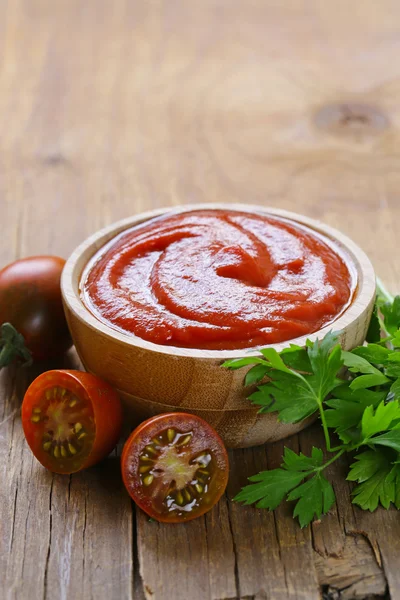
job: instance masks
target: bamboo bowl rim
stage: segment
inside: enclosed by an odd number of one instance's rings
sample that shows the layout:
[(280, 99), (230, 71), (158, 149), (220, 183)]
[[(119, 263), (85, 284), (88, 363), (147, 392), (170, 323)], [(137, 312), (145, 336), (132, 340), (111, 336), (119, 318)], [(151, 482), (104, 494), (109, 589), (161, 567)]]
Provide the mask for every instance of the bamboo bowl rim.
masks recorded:
[(258, 355), (260, 346), (245, 349), (231, 350), (208, 350), (176, 347), (153, 343), (128, 333), (123, 333), (97, 319), (82, 301), (80, 294), (80, 283), (83, 272), (91, 257), (114, 237), (133, 226), (162, 215), (183, 213), (189, 211), (218, 209), (254, 213), (285, 219), (306, 227), (325, 238), (327, 242), (332, 241), (336, 248), (342, 251), (357, 274), (356, 286), (351, 303), (337, 318), (321, 329), (314, 333), (269, 345), (279, 351), (293, 343), (303, 346), (307, 339), (314, 341), (323, 337), (331, 330), (342, 331), (357, 320), (370, 305), (372, 297), (375, 293), (376, 282), (374, 269), (368, 257), (360, 247), (344, 234), (332, 227), (303, 215), (281, 209), (248, 204), (210, 203), (203, 203), (176, 207), (166, 207), (138, 214), (113, 223), (101, 229), (84, 240), (71, 254), (64, 267), (61, 279), (61, 288), (64, 301), (77, 318), (91, 328), (112, 339), (132, 347), (172, 356), (201, 359), (224, 360), (231, 358), (240, 358)]

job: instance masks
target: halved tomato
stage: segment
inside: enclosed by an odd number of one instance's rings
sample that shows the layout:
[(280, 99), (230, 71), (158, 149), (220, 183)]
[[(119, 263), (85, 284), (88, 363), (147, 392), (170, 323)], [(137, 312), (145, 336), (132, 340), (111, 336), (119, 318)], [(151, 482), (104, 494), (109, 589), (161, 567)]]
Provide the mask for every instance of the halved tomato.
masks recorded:
[(99, 378), (86, 372), (63, 370), (54, 370), (43, 373), (35, 379), (26, 392), (22, 406), (22, 423), (26, 439), (34, 455), (42, 465), (53, 472), (67, 474), (79, 471), (98, 462), (111, 452), (120, 437), (122, 422), (122, 409), (119, 397), (111, 386)]
[(167, 413), (150, 418), (134, 430), (124, 446), (121, 461), (123, 481), (128, 492), (134, 501), (151, 517), (162, 522), (182, 522), (201, 516), (212, 508), (218, 501), (226, 489), (229, 471), (228, 456), (221, 438), (209, 424), (199, 417), (184, 413)]

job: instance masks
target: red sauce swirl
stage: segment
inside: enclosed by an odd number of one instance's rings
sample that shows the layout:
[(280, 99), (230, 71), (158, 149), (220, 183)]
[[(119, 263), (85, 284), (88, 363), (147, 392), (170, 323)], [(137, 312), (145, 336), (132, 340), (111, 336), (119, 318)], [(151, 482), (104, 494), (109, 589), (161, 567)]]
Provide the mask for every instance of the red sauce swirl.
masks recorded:
[(238, 349), (280, 342), (315, 332), (335, 319), (349, 303), (352, 291), (352, 277), (344, 260), (323, 238), (309, 229), (289, 221), (259, 214), (215, 209), (187, 212), (160, 217), (133, 228), (118, 236), (97, 253), (87, 268), (82, 284), (83, 301), (96, 317), (115, 328), (158, 344), (199, 349)]

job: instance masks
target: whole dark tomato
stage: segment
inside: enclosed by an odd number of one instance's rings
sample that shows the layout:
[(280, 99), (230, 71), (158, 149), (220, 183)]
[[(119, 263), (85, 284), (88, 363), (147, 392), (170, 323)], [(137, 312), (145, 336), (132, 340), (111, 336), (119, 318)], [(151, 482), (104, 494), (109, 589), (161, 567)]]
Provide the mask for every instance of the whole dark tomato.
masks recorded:
[[(37, 256), (19, 260), (3, 268), (0, 272), (0, 326), (2, 326), (2, 338), (0, 338), (0, 351), (3, 347), (3, 359), (0, 363), (2, 367), (17, 356), (24, 358), (22, 351), (18, 352), (18, 348), (23, 345), (21, 335), (23, 336), (25, 345), (35, 359), (46, 359), (61, 354), (71, 346), (71, 341), (62, 305), (60, 282), (61, 275), (65, 262), (62, 258), (50, 256)], [(9, 326), (3, 324), (10, 324), (16, 329), (15, 333)]]
[(97, 463), (110, 453), (118, 441), (120, 435), (122, 422), (122, 410), (119, 396), (111, 386), (99, 378), (86, 372), (63, 370), (52, 370), (44, 373), (37, 377), (27, 390), (22, 405), (22, 423), (26, 439), (34, 455), (43, 466), (54, 472), (64, 474), (74, 473)]
[(183, 413), (168, 413), (153, 417), (139, 425), (132, 433), (124, 447), (121, 459), (122, 475), (125, 486), (132, 499), (151, 517), (162, 522), (180, 522), (187, 521), (202, 515), (211, 509), (218, 501), (226, 489), (229, 467), (227, 452), (221, 439), (214, 429), (202, 419), (194, 415)]

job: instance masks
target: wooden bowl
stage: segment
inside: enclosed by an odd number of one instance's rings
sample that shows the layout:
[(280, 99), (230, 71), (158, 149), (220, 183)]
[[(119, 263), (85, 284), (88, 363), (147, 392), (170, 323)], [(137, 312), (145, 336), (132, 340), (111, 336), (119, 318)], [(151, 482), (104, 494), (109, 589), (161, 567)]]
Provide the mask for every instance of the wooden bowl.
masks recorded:
[[(282, 210), (249, 205), (207, 204), (162, 209), (137, 215), (110, 225), (91, 236), (72, 253), (64, 268), (61, 285), (67, 321), (78, 353), (86, 370), (102, 377), (117, 389), (126, 408), (126, 415), (134, 422), (162, 412), (185, 411), (199, 415), (217, 429), (228, 447), (246, 447), (278, 440), (303, 429), (309, 421), (293, 425), (278, 422), (276, 414), (259, 415), (258, 410), (246, 399), (252, 390), (242, 387), (246, 369), (231, 371), (220, 367), (221, 363), (228, 358), (257, 355), (257, 349), (228, 351), (198, 350), (158, 345), (128, 334), (121, 333), (101, 322), (81, 302), (79, 287), (82, 273), (90, 258), (108, 241), (122, 231), (156, 216), (207, 208), (215, 208), (253, 212), (290, 219), (323, 235), (346, 254), (357, 275), (357, 285), (352, 303), (334, 323), (307, 337), (312, 339), (323, 337), (330, 329), (341, 330), (340, 343), (347, 350), (363, 343), (368, 328), (375, 297), (375, 276), (373, 268), (365, 253), (343, 234), (312, 219)], [(287, 346), (286, 342), (273, 345), (278, 351)], [(305, 343), (306, 336), (294, 340), (301, 345)]]

